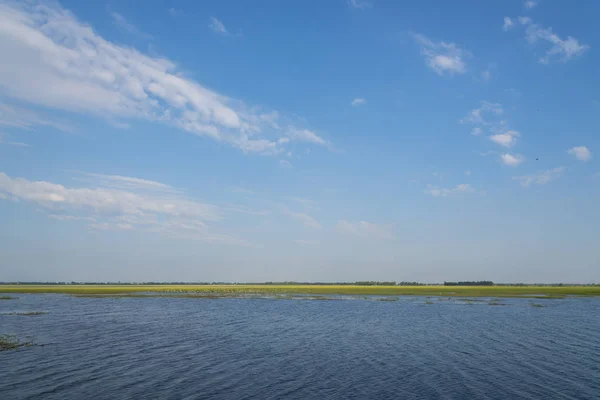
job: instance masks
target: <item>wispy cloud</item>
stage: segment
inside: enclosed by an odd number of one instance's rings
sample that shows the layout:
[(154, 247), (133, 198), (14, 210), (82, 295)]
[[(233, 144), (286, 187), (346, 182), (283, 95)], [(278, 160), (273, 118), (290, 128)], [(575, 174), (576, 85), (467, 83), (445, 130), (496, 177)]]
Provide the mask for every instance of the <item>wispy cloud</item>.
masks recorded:
[(425, 59), (427, 66), (440, 75), (447, 73), (451, 75), (456, 74), (462, 74), (467, 71), (467, 67), (465, 59), (470, 56), (470, 53), (460, 48), (455, 43), (440, 42), (436, 43), (421, 34), (414, 34), (413, 36), (417, 42), (421, 47), (421, 52)]
[(502, 163), (508, 166), (515, 167), (519, 165), (525, 161), (525, 157), (519, 154), (513, 154), (505, 153), (500, 155), (500, 160), (501, 158)]
[(462, 124), (472, 125), (471, 135), (478, 136), (482, 134), (484, 128), (494, 131), (498, 131), (504, 125), (504, 121), (499, 118), (504, 114), (504, 110), (501, 104), (486, 101), (482, 101), (481, 106), (473, 109), (464, 117), (458, 121)]
[(462, 183), (464, 184), (459, 184), (454, 187), (450, 188), (444, 188), (433, 185), (428, 185), (425, 193), (435, 197), (446, 197), (459, 194), (472, 193), (476, 191), (470, 184)]
[(533, 0), (526, 0), (524, 3), (524, 7), (527, 9), (531, 9), (535, 7), (539, 4), (539, 1)]
[(145, 191), (141, 189), (149, 187), (169, 188), (167, 185), (152, 181), (113, 175), (100, 175), (110, 182), (115, 182), (117, 186), (123, 184), (132, 190), (102, 187), (86, 187), (70, 188), (59, 184), (43, 181), (32, 181), (22, 178), (12, 178), (0, 171), (0, 193), (5, 198), (10, 197), (38, 205), (49, 211), (49, 218), (66, 221), (82, 220), (94, 222), (89, 228), (96, 229), (138, 229), (181, 237), (185, 237), (212, 242), (223, 242), (237, 244), (244, 242), (230, 236), (213, 232), (209, 224), (214, 224), (223, 219), (225, 214), (224, 210), (214, 205), (199, 202), (188, 198), (178, 193)]
[(576, 39), (570, 36), (563, 40), (549, 28), (545, 28), (533, 22), (531, 18), (522, 16), (517, 18), (520, 24), (526, 26), (526, 38), (529, 43), (534, 44), (540, 41), (545, 42), (551, 45), (544, 56), (539, 59), (539, 63), (547, 64), (554, 60), (566, 62), (583, 54), (591, 47), (586, 44), (582, 44)]
[(311, 199), (306, 198), (294, 197), (290, 197), (289, 199), (297, 203), (302, 205), (305, 209), (310, 209), (314, 210), (319, 208), (318, 205), (320, 204), (316, 201)]
[(316, 229), (322, 229), (322, 226), (315, 218), (308, 214), (303, 212), (299, 212), (293, 211), (288, 208), (282, 205), (280, 208), (281, 213), (301, 222), (305, 226)]
[(30, 145), (22, 142), (6, 141), (4, 140), (4, 136), (1, 132), (0, 135), (0, 145), (6, 145), (18, 147), (31, 147)]
[(370, 1), (362, 0), (347, 0), (347, 3), (350, 8), (361, 9), (368, 8), (372, 7), (372, 3)]
[(527, 187), (534, 185), (543, 185), (548, 183), (557, 179), (562, 175), (564, 171), (564, 167), (558, 167), (553, 169), (540, 172), (535, 174), (513, 177), (513, 179), (519, 181), (522, 187)]
[[(276, 138), (286, 136), (280, 126), (290, 126), (289, 118), (258, 106), (249, 106), (242, 102), (219, 94), (184, 76), (173, 62), (165, 58), (150, 56), (129, 47), (120, 46), (102, 38), (90, 26), (79, 21), (73, 14), (54, 3), (40, 4), (34, 0), (26, 2), (13, 2), (0, 6), (0, 54), (11, 54), (11, 62), (1, 65), (0, 82), (4, 94), (18, 100), (65, 111), (98, 116), (108, 120), (139, 119), (166, 124), (194, 134), (228, 144), (249, 153), (279, 154), (287, 144), (278, 142)], [(294, 124), (294, 129), (305, 129)]]
[[(464, 117), (459, 120), (460, 123), (465, 124), (474, 125), (471, 131), (471, 135), (478, 136), (484, 133), (484, 129), (492, 133), (488, 138), (495, 143), (505, 147), (510, 148), (514, 146), (521, 135), (518, 131), (508, 129), (506, 120), (502, 118), (504, 114), (504, 110), (501, 104), (483, 101), (480, 107), (473, 109)], [(508, 156), (503, 158), (503, 162), (508, 165), (515, 165), (519, 161)]]
[(122, 15), (113, 11), (109, 11), (114, 23), (121, 28), (129, 33), (144, 39), (152, 39), (152, 35), (150, 35), (141, 31), (134, 25), (127, 21), (127, 19)]
[(292, 140), (311, 143), (319, 145), (327, 145), (327, 141), (320, 137), (314, 132), (307, 129), (298, 129), (290, 127), (286, 133), (287, 137)]
[(279, 160), (279, 165), (284, 168), (291, 168), (292, 166), (292, 165), (289, 161), (282, 159)]
[(229, 35), (229, 33), (224, 24), (218, 19), (214, 17), (211, 17), (209, 27), (215, 32), (219, 34), (228, 35)]
[(484, 82), (488, 82), (491, 78), (491, 71), (492, 70), (488, 69), (481, 72), (481, 78)]
[(363, 98), (355, 98), (351, 103), (352, 106), (358, 106), (366, 104), (366, 100)]
[(377, 224), (365, 221), (361, 221), (353, 222), (345, 220), (339, 220), (336, 226), (339, 232), (365, 238), (386, 239), (392, 239), (394, 236), (392, 232), (392, 226), (388, 225)]
[(131, 190), (143, 190), (166, 191), (175, 191), (171, 186), (158, 182), (150, 180), (138, 178), (115, 175), (110, 175), (91, 173), (85, 173), (85, 175), (96, 179), (95, 183), (103, 187)]
[(96, 222), (96, 219), (92, 217), (86, 217), (69, 215), (57, 214), (47, 214), (48, 218), (57, 220), (62, 221), (81, 221), (79, 220), (87, 221)]
[[(0, 125), (16, 128), (29, 130), (37, 126), (48, 126), (66, 132), (72, 132), (73, 128), (67, 124), (42, 115), (41, 114), (25, 108), (0, 102)], [(2, 79), (2, 75), (0, 72), (0, 80)]]
[(567, 151), (570, 155), (574, 156), (577, 160), (581, 161), (586, 162), (590, 161), (592, 157), (592, 154), (590, 150), (585, 146), (577, 146), (572, 148)]
[(181, 10), (174, 8), (170, 8), (169, 7), (168, 12), (171, 17), (175, 17), (182, 14), (183, 12)]
[(508, 17), (504, 17), (503, 30), (506, 31), (510, 30), (514, 25), (514, 23), (512, 19)]

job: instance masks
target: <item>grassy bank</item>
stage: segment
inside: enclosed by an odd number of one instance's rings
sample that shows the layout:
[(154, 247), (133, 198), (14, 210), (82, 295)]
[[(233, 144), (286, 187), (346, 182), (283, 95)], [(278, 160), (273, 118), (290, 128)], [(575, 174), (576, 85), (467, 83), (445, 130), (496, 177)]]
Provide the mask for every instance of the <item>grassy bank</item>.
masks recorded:
[(47, 293), (93, 295), (104, 295), (149, 292), (154, 292), (166, 294), (191, 294), (229, 296), (256, 295), (299, 294), (320, 295), (346, 295), (443, 296), (478, 297), (527, 297), (531, 298), (542, 297), (561, 298), (567, 296), (600, 296), (600, 286), (362, 286), (340, 285), (0, 285), (0, 293)]

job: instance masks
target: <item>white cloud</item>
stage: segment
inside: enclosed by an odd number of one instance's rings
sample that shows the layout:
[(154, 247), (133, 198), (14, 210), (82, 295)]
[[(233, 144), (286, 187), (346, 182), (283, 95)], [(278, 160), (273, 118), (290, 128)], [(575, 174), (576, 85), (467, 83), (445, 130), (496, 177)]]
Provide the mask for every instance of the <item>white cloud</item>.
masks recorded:
[[(486, 101), (482, 101), (481, 106), (470, 111), (467, 116), (459, 120), (460, 123), (465, 124), (481, 125), (482, 126), (490, 125), (491, 123), (484, 118), (488, 116), (497, 116), (502, 115), (504, 111), (501, 104)], [(481, 130), (477, 133), (480, 134)]]
[(110, 175), (90, 173), (86, 173), (87, 176), (97, 178), (99, 184), (104, 187), (131, 190), (150, 190), (171, 191), (174, 189), (170, 186), (159, 182), (138, 178), (121, 176), (117, 175)]
[(547, 64), (554, 59), (558, 59), (559, 61), (566, 62), (585, 53), (591, 46), (582, 44), (576, 39), (570, 36), (565, 39), (561, 39), (557, 34), (553, 33), (552, 28), (544, 28), (539, 25), (533, 23), (530, 17), (518, 17), (519, 21), (522, 25), (526, 25), (526, 38), (532, 45), (540, 40), (548, 42), (551, 46), (547, 51), (545, 56), (539, 59), (539, 63)]
[(504, 121), (499, 120), (500, 116), (502, 116), (504, 112), (501, 104), (486, 101), (482, 101), (481, 106), (472, 110), (464, 117), (458, 121), (462, 124), (474, 125), (471, 131), (472, 135), (477, 136), (482, 135), (484, 127), (493, 131), (499, 130), (504, 125)]
[(462, 183), (464, 184), (459, 184), (452, 188), (443, 188), (436, 186), (432, 185), (428, 185), (427, 190), (426, 188), (425, 193), (431, 195), (435, 197), (446, 197), (459, 194), (466, 193), (473, 193), (476, 191), (470, 184), (466, 184)]
[(504, 31), (508, 31), (510, 29), (514, 26), (514, 23), (511, 18), (507, 17), (504, 17), (504, 21), (503, 28)]
[(353, 106), (358, 106), (366, 104), (366, 100), (363, 98), (354, 98), (351, 104)]
[(516, 143), (517, 139), (520, 135), (518, 131), (510, 130), (501, 134), (497, 134), (490, 136), (490, 140), (498, 144), (508, 148), (512, 147)]
[(216, 18), (215, 17), (211, 17), (211, 22), (208, 26), (215, 32), (221, 34), (228, 35), (229, 33), (222, 22)]
[(318, 202), (314, 200), (305, 198), (295, 197), (290, 197), (290, 201), (291, 200), (302, 205), (306, 209), (310, 209), (314, 210), (319, 208), (318, 206)]
[(29, 144), (21, 142), (17, 142), (9, 141), (11, 142), (6, 142), (7, 145), (9, 145), (17, 147), (32, 147)]
[(89, 225), (90, 229), (101, 230), (130, 230), (134, 229), (132, 225), (131, 224), (115, 223), (94, 223)]
[(283, 118), (273, 111), (251, 106), (219, 94), (184, 76), (173, 62), (165, 58), (149, 56), (137, 50), (112, 43), (99, 36), (90, 26), (79, 21), (68, 11), (53, 3), (40, 3), (34, 1), (0, 4), (0, 54), (10, 54), (11, 62), (0, 62), (0, 83), (6, 96), (33, 104), (60, 110), (98, 116), (108, 120), (139, 119), (167, 124), (194, 134), (232, 145), (246, 152), (277, 154), (282, 151), (282, 146), (275, 139), (285, 135), (277, 123)]
[(348, 6), (352, 8), (361, 9), (368, 8), (372, 6), (372, 3), (368, 1), (364, 0), (347, 0)]
[(284, 168), (291, 168), (292, 166), (292, 165), (289, 161), (282, 159), (280, 160), (279, 161), (279, 165)]
[[(37, 126), (48, 126), (66, 132), (72, 132), (73, 128), (66, 124), (41, 115), (38, 113), (24, 108), (0, 102), (0, 125), (16, 128), (29, 130)], [(3, 79), (0, 75), (0, 81)], [(0, 72), (2, 68), (0, 64)]]
[(116, 12), (110, 12), (111, 17), (112, 17), (115, 24), (121, 28), (132, 34), (140, 37), (146, 39), (151, 39), (153, 35), (150, 35), (141, 31), (135, 26), (126, 20), (124, 16)]
[(471, 175), (471, 171), (470, 170), (466, 170), (465, 173), (466, 176), (470, 176)]
[(286, 133), (289, 139), (303, 142), (307, 142), (320, 145), (327, 145), (327, 143), (324, 139), (320, 137), (315, 133), (307, 129), (297, 129), (290, 127)]
[(530, 17), (526, 17), (520, 16), (517, 19), (521, 25), (526, 25), (532, 23), (532, 19)]
[(22, 200), (36, 203), (44, 207), (57, 210), (68, 209), (85, 210), (100, 214), (124, 214), (141, 215), (147, 213), (190, 217), (213, 221), (221, 218), (220, 212), (216, 206), (201, 203), (178, 196), (155, 195), (115, 189), (103, 188), (68, 188), (62, 185), (43, 181), (31, 181), (21, 178), (11, 178), (4, 173), (0, 173), (0, 191), (10, 194)]
[(543, 185), (557, 179), (561, 176), (564, 171), (564, 167), (558, 167), (553, 169), (545, 171), (530, 175), (526, 175), (517, 177), (513, 177), (513, 179), (518, 180), (523, 187), (528, 187), (534, 184), (539, 185)]
[(290, 217), (299, 221), (304, 225), (311, 228), (317, 229), (321, 229), (322, 225), (312, 216), (306, 213), (299, 212), (295, 212), (291, 210), (286, 207), (280, 207), (282, 213)]
[(481, 78), (484, 80), (482, 81), (488, 82), (491, 78), (491, 72), (488, 68), (488, 70), (486, 70), (481, 73)]
[(22, 142), (6, 141), (4, 140), (4, 136), (1, 132), (0, 135), (0, 144), (3, 144), (18, 147), (30, 147), (30, 145)]
[(393, 239), (392, 226), (377, 224), (364, 221), (351, 222), (346, 220), (339, 220), (336, 227), (339, 231), (345, 233), (366, 238), (387, 239)]
[[(69, 188), (62, 185), (43, 181), (32, 181), (22, 178), (12, 178), (0, 171), (0, 194), (5, 200), (9, 197), (39, 205), (50, 212), (49, 217), (58, 220), (87, 220), (95, 223), (89, 226), (94, 229), (111, 229), (118, 230), (141, 229), (173, 236), (213, 242), (240, 244), (245, 242), (230, 236), (211, 232), (208, 223), (216, 223), (224, 218), (223, 208), (193, 200), (182, 195), (168, 192), (148, 192), (141, 190), (125, 190), (93, 187)], [(148, 181), (118, 176), (116, 180), (143, 187), (148, 186)]]
[(470, 54), (466, 51), (459, 48), (456, 44), (443, 42), (435, 43), (421, 34), (413, 34), (414, 38), (421, 47), (421, 52), (425, 59), (427, 65), (439, 75), (444, 75), (444, 73), (455, 74), (462, 74), (466, 72), (467, 68), (465, 60)]
[(532, 0), (526, 0), (524, 4), (525, 8), (527, 9), (531, 9), (535, 7), (539, 4), (538, 1)]
[(504, 164), (508, 166), (515, 167), (519, 165), (523, 162), (525, 161), (525, 159), (522, 155), (516, 154), (511, 154), (505, 153), (500, 155), (501, 160)]
[(49, 218), (61, 221), (71, 221), (84, 220), (89, 221), (96, 222), (96, 219), (92, 217), (86, 217), (69, 215), (53, 214), (47, 214), (48, 218)]
[(592, 154), (590, 150), (585, 146), (577, 146), (568, 150), (568, 154), (574, 156), (577, 160), (585, 162), (590, 161), (592, 157)]

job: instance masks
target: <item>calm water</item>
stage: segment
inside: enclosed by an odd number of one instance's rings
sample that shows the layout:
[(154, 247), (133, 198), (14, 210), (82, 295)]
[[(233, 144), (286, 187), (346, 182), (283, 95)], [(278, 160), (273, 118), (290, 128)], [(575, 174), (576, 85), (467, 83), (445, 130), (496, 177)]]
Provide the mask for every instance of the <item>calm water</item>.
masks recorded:
[(531, 299), (503, 299), (504, 306), (490, 306), (486, 302), (470, 305), (438, 299), (432, 304), (424, 304), (427, 299), (403, 298), (394, 302), (363, 300), (326, 301), (306, 300), (137, 298), (117, 299), (74, 298), (60, 295), (20, 295), (18, 300), (0, 301), (0, 313), (19, 311), (48, 311), (47, 315), (35, 317), (0, 315), (0, 333), (13, 333), (46, 346), (0, 352), (0, 399), (282, 399), (342, 399), (349, 398), (382, 399), (600, 399), (600, 299), (534, 300), (546, 306), (542, 308), (531, 307)]

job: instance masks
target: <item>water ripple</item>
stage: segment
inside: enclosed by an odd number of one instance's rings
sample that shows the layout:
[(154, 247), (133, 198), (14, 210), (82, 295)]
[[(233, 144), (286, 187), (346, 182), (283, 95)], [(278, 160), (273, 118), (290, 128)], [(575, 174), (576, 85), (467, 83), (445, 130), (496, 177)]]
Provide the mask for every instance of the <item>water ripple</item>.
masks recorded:
[(0, 332), (18, 335), (48, 346), (25, 348), (0, 354), (0, 396), (1, 400), (24, 399), (313, 399), (468, 399), (595, 399), (600, 390), (600, 299), (539, 300), (545, 307), (532, 307), (528, 299), (506, 299), (506, 306), (489, 307), (486, 302), (470, 304), (450, 299), (433, 299), (434, 305), (425, 305), (423, 299), (403, 298), (397, 302), (236, 299), (128, 298), (77, 298), (53, 295), (22, 295), (18, 300), (0, 303), (0, 314), (17, 310), (41, 310), (49, 313), (35, 318), (0, 315)]

